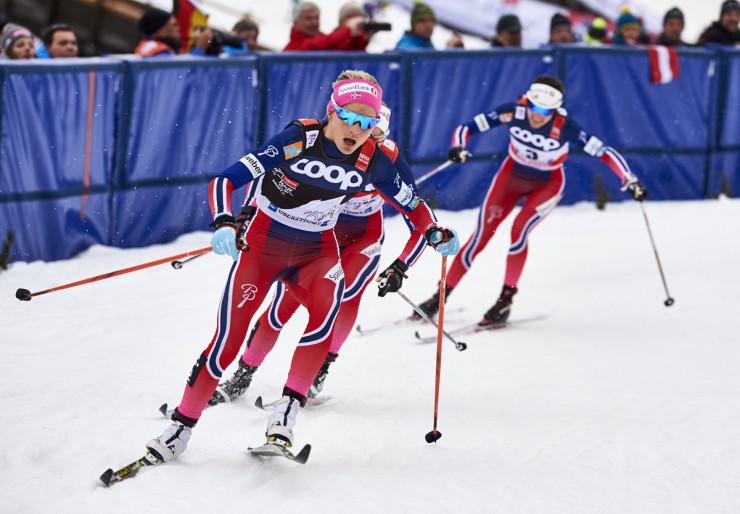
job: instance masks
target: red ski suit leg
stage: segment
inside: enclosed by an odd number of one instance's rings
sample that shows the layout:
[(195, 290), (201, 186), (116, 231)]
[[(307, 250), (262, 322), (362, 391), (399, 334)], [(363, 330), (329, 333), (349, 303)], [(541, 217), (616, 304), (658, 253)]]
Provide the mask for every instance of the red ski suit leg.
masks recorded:
[(451, 287), (455, 287), (472, 265), (473, 261), (489, 242), (498, 228), (522, 198), (526, 196), (525, 206), (517, 216), (512, 229), (512, 243), (507, 260), (507, 272), (504, 283), (515, 287), (521, 273), (526, 259), (527, 240), (532, 228), (558, 204), (564, 182), (562, 167), (540, 178), (523, 177), (514, 173), (515, 162), (508, 156), (502, 164), (490, 185), (483, 203), (480, 208), (475, 231), (455, 258), (448, 274), (446, 284)]
[(231, 269), (217, 315), (217, 327), (213, 338), (194, 367), (185, 389), (178, 411), (189, 418), (199, 419), (223, 372), (235, 359), (245, 339), (250, 322), (263, 300), (272, 282), (279, 280), (297, 284), (298, 288), (307, 292), (306, 301), (309, 312), (308, 324), (294, 355), (286, 386), (301, 394), (306, 394), (329, 349), (329, 336), (338, 312), (344, 290), (344, 280), (335, 236), (332, 230), (312, 233), (290, 229), (259, 212), (246, 232), (250, 251), (240, 253), (239, 259)]
[[(384, 237), (382, 211), (365, 217), (341, 216), (335, 228), (346, 284), (343, 301), (332, 332), (330, 352), (337, 353), (351, 332), (356, 320), (362, 294), (374, 277), (379, 266), (381, 245)], [(278, 287), (269, 308), (261, 315), (250, 336), (242, 360), (251, 367), (258, 367), (274, 346), (284, 325), (293, 315), (301, 303), (296, 297), (297, 293), (295, 286), (278, 283)]]
[(341, 216), (336, 228), (336, 232), (343, 267), (345, 271), (346, 286), (341, 308), (332, 332), (330, 352), (337, 354), (353, 330), (357, 317), (361, 300), (365, 290), (373, 280), (379, 268), (381, 255), (381, 250), (384, 239), (383, 219), (382, 212), (380, 211), (369, 216), (363, 217)]
[(514, 220), (511, 231), (511, 243), (507, 257), (504, 284), (512, 287), (516, 287), (521, 276), (526, 261), (528, 250), (528, 238), (532, 231), (557, 205), (561, 199), (564, 182), (564, 176), (562, 168), (552, 172), (551, 179), (542, 186), (531, 191), (527, 196), (522, 208)]

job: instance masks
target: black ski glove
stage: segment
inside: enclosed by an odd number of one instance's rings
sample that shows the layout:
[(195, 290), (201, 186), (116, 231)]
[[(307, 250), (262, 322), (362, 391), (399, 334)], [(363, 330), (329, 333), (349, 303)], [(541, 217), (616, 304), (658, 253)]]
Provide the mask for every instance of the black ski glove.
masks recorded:
[(466, 160), (469, 155), (469, 153), (464, 147), (460, 146), (454, 146), (449, 149), (448, 154), (448, 159), (456, 163), (462, 163)]
[(408, 277), (405, 273), (408, 269), (408, 265), (399, 259), (396, 259), (388, 268), (381, 272), (376, 280), (379, 283), (378, 288), (378, 296), (383, 297), (389, 292), (396, 292), (401, 288), (403, 279)]
[(648, 192), (644, 185), (638, 181), (628, 185), (627, 189), (633, 197), (636, 200), (640, 202), (644, 201), (648, 196)]
[(249, 249), (246, 239), (246, 231), (257, 211), (257, 207), (246, 205), (244, 205), (239, 216), (234, 220), (237, 225), (236, 242), (237, 248), (242, 251), (248, 251)]

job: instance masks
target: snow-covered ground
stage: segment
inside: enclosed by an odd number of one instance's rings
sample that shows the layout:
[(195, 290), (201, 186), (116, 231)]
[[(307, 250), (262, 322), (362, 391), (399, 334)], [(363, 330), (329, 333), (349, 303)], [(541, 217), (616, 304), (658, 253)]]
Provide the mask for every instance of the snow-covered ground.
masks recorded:
[[(229, 265), (228, 258), (209, 254), (177, 271), (165, 265), (19, 302), (14, 295), (19, 286), (35, 291), (208, 245), (209, 233), (192, 233), (172, 244), (131, 250), (94, 247), (70, 261), (19, 263), (0, 274), (0, 511), (6, 513), (253, 512), (321, 513), (636, 513), (735, 514), (740, 511), (740, 351), (737, 331), (740, 200), (647, 203), (646, 207), (675, 306), (665, 308), (663, 288), (640, 208), (630, 200), (598, 212), (591, 203), (559, 208), (532, 235), (530, 255), (508, 329), (466, 337), (469, 349), (461, 353), (445, 341), (443, 348), (438, 444), (427, 444), (423, 436), (432, 429), (436, 345), (416, 343), (412, 328), (398, 328), (363, 337), (351, 336), (328, 376), (324, 392), (333, 400), (301, 411), (296, 429), (297, 444), (313, 443), (313, 454), (304, 467), (282, 459), (262, 462), (245, 454), (246, 447), (261, 443), (268, 415), (252, 406), (258, 394), (271, 400), (279, 396), (306, 315), (296, 315), (242, 399), (206, 411), (181, 459), (106, 490), (96, 480), (106, 468), (124, 466), (142, 453), (147, 440), (161, 433), (169, 423), (156, 411), (162, 402), (177, 403), (192, 365), (213, 334), (214, 316)], [(505, 225), (449, 300), (447, 328), (477, 320), (496, 298), (501, 286), (509, 224)], [(368, 290), (359, 321), (373, 327), (405, 316), (410, 310), (397, 294), (381, 299)], [(418, 302), (428, 298), (439, 275), (440, 257), (427, 251), (402, 289)], [(383, 264), (391, 262), (407, 235), (399, 217), (390, 219)], [(440, 219), (467, 236), (472, 229), (476, 212), (438, 212)]]

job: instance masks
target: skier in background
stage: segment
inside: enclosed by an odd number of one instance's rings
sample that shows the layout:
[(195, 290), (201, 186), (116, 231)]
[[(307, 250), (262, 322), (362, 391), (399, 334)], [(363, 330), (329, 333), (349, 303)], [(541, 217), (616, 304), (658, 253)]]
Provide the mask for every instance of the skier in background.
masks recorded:
[[(452, 144), (448, 154), (450, 160), (460, 163), (464, 162), (469, 154), (465, 148), (471, 136), (505, 124), (510, 134), (508, 153), (491, 183), (481, 206), (475, 231), (452, 263), (446, 282), (446, 300), (472, 265), (474, 259), (485, 247), (499, 226), (523, 198), (523, 206), (513, 223), (503, 287), (500, 296), (479, 322), (480, 326), (499, 326), (507, 321), (528, 252), (528, 239), (533, 229), (554, 209), (561, 199), (565, 181), (563, 165), (572, 144), (607, 164), (621, 181), (623, 190), (627, 190), (638, 201), (644, 201), (648, 191), (637, 179), (622, 156), (615, 150), (581, 128), (562, 107), (565, 89), (561, 81), (554, 77), (544, 75), (536, 78), (525, 95), (516, 102), (503, 104), (487, 114), (479, 114), (471, 121), (458, 126), (453, 133)], [(430, 299), (420, 305), (423, 311), (431, 316), (439, 310), (438, 290)], [(419, 319), (419, 315), (414, 311), (411, 319)]]
[[(372, 183), (398, 211), (406, 214), (425, 235), (427, 242), (443, 255), (454, 255), (460, 248), (454, 231), (437, 225), (430, 209), (400, 177), (393, 163), (368, 136), (379, 121), (382, 91), (375, 78), (364, 71), (344, 71), (333, 84), (325, 120), (299, 119), (220, 173), (209, 185), (209, 201), (214, 218), (211, 244), (215, 253), (228, 255), (234, 260), (219, 307), (215, 334), (195, 364), (188, 379), (181, 402), (172, 415), (172, 423), (162, 435), (147, 442), (147, 458), (162, 462), (177, 458), (187, 447), (192, 431), (216, 388), (223, 372), (235, 359), (246, 337), (249, 325), (272, 283), (278, 280), (290, 284), (294, 294), (309, 312), (308, 325), (296, 348), (283, 392), (268, 422), (265, 447), (272, 446), (278, 454), (292, 446), (298, 407), (305, 405), (308, 391), (329, 350), (331, 332), (346, 287), (334, 227), (345, 203)], [(242, 222), (232, 215), (231, 196), (233, 190), (263, 176), (257, 198), (257, 212), (243, 235), (238, 233)]]
[[(331, 346), (324, 362), (314, 380), (307, 396), (314, 397), (322, 390), (330, 365), (337, 359), (339, 351), (354, 327), (363, 293), (376, 274), (380, 261), (381, 248), (385, 237), (382, 208), (385, 199), (372, 187), (348, 201), (345, 205), (335, 228), (346, 285), (341, 307), (330, 338)], [(246, 347), (233, 376), (219, 385), (209, 401), (209, 405), (232, 401), (245, 393), (256, 371), (273, 348), (285, 323), (290, 319), (300, 305), (289, 286), (279, 281), (273, 301), (254, 326), (247, 341)], [(424, 234), (414, 228), (406, 218), (412, 233), (400, 256), (380, 276), (379, 295), (397, 291), (401, 286), (405, 273), (420, 257), (426, 245)], [(388, 139), (391, 110), (384, 104), (381, 108), (380, 122), (372, 129), (371, 137), (377, 141), (379, 147), (395, 164), (402, 179), (417, 192), (411, 169), (404, 159), (400, 157), (397, 143)], [(252, 203), (251, 190), (244, 204)]]

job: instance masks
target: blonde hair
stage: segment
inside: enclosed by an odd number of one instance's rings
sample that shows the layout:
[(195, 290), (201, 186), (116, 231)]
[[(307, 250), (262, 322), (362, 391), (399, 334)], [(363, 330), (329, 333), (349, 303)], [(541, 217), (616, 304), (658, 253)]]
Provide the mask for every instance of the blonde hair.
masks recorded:
[(376, 78), (372, 75), (364, 71), (360, 70), (346, 70), (342, 72), (332, 84), (332, 87), (334, 87), (339, 83), (346, 80), (354, 79), (358, 79), (367, 81), (372, 83), (380, 87), (378, 82)]

